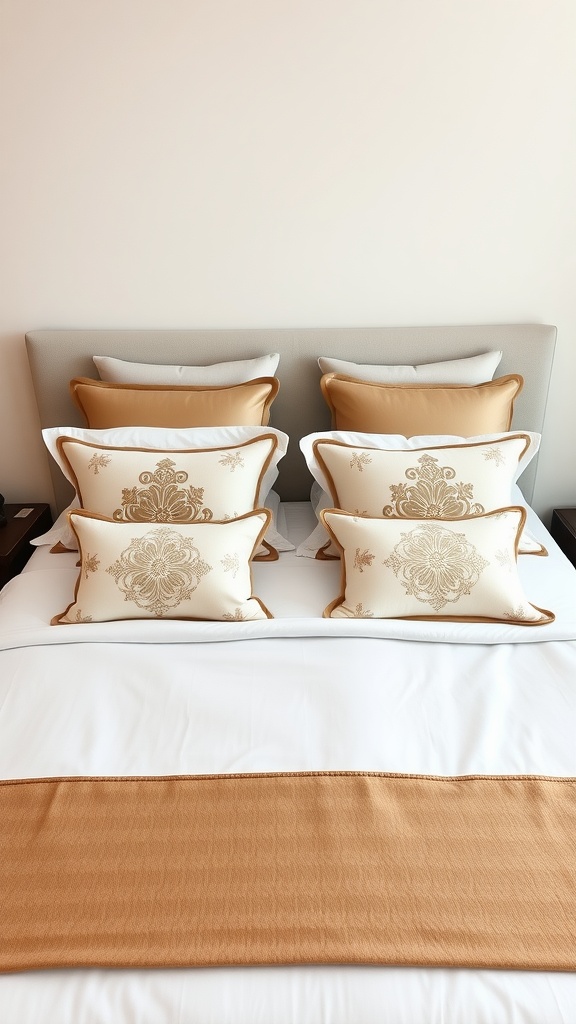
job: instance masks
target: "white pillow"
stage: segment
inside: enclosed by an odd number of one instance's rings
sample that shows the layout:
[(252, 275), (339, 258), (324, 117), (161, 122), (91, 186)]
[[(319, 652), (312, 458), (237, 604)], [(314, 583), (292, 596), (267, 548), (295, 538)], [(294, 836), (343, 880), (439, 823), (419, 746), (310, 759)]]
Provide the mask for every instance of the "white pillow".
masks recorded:
[(247, 382), (257, 378), (275, 376), (280, 358), (278, 352), (250, 359), (229, 361), (203, 366), (168, 365), (131, 362), (108, 356), (92, 356), (101, 380), (114, 383), (147, 384), (229, 386)]
[(502, 358), (502, 351), (491, 351), (484, 354), (439, 362), (414, 365), (384, 365), (362, 364), (330, 357), (319, 357), (318, 364), (322, 372), (343, 374), (364, 382), (391, 384), (402, 383), (411, 384), (425, 383), (475, 385), (491, 380)]
[[(277, 504), (276, 495), (270, 490), (278, 474), (277, 464), (286, 452), (288, 441), (286, 434), (273, 428), (253, 426), (176, 428), (140, 427), (135, 426), (98, 430), (76, 427), (56, 427), (43, 429), (43, 438), (49, 451), (68, 480), (75, 486), (75, 481), (59, 449), (59, 438), (66, 436), (87, 444), (104, 445), (119, 448), (166, 450), (207, 449), (237, 446), (268, 435), (276, 438), (277, 445), (272, 459), (264, 474), (256, 501), (256, 507), (266, 506), (267, 502), (275, 508)], [(49, 531), (34, 540), (35, 545), (49, 545), (57, 550), (76, 550), (76, 538), (69, 525), (67, 513), (80, 505), (75, 498), (70, 506), (61, 514)], [(266, 534), (266, 542), (278, 551), (291, 550), (294, 546), (279, 533), (273, 520)]]
[[(511, 504), (513, 485), (539, 449), (540, 435), (533, 432), (512, 432), (468, 438), (432, 435), (410, 437), (337, 431), (330, 431), (306, 436), (301, 442), (301, 448), (320, 492), (315, 508), (318, 515), (322, 508), (337, 507), (349, 512), (374, 516), (413, 518), (419, 517), (452, 518), (482, 513)], [(329, 541), (320, 522), (311, 535), (299, 547), (297, 553), (309, 557), (339, 557), (338, 550)], [(521, 552), (534, 553), (534, 539), (522, 538)]]
[(403, 618), (506, 622), (522, 625), (542, 625), (554, 621), (554, 613), (536, 607), (527, 600), (518, 576), (516, 559), (518, 539), (525, 519), (525, 510), (519, 507), (496, 510), (490, 514), (454, 520), (421, 519), (415, 520), (360, 517), (338, 510), (325, 510), (322, 514), (323, 523), (343, 550), (342, 592), (324, 611), (324, 617)]
[(270, 517), (268, 510), (259, 510), (225, 523), (206, 522), (188, 524), (115, 522), (80, 510), (70, 514), (71, 526), (77, 535), (81, 561), (73, 602), (51, 621), (53, 625), (133, 619), (158, 619), (247, 620), (271, 618), (271, 614), (253, 593), (250, 560), (264, 533)]

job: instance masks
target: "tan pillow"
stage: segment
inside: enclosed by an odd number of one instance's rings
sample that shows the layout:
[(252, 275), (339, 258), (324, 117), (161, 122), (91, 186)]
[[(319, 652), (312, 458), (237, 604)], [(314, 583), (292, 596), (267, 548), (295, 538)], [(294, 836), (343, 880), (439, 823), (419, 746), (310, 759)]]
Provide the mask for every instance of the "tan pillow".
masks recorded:
[(338, 510), (326, 510), (320, 513), (325, 526), (342, 550), (342, 592), (324, 611), (324, 617), (393, 618), (428, 619), (454, 621), (503, 622), (520, 625), (542, 625), (555, 620), (552, 612), (534, 606), (527, 600), (518, 576), (516, 560), (519, 536), (525, 520), (525, 509), (512, 507), (481, 516), (454, 520), (415, 520), (360, 517)]
[(443, 385), (427, 384), (415, 385), (367, 383), (340, 374), (326, 374), (321, 379), (322, 393), (332, 413), (332, 429), (398, 434), (408, 437), (418, 434), (456, 434), (464, 437), (509, 430), (512, 421), (513, 402), (523, 385), (523, 378), (518, 375), (509, 375), (478, 385)]
[(253, 595), (250, 560), (270, 520), (269, 510), (259, 510), (225, 523), (159, 524), (117, 522), (80, 510), (70, 513), (70, 523), (78, 538), (81, 561), (74, 599), (65, 611), (52, 620), (52, 625), (133, 619), (188, 619), (241, 621), (273, 617), (260, 600)]
[(278, 391), (279, 385), (277, 378), (259, 378), (245, 383), (228, 386), (128, 385), (93, 380), (89, 378), (76, 378), (70, 381), (70, 389), (73, 400), (85, 417), (88, 427), (98, 429), (122, 426), (193, 427), (198, 426), (251, 425), (268, 425), (270, 406)]

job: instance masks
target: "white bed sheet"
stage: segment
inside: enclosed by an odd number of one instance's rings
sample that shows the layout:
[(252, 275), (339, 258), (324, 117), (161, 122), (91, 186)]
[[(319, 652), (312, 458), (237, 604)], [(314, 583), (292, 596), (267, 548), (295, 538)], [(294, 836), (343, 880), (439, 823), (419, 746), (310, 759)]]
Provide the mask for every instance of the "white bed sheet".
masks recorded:
[[(20, 579), (8, 585), (0, 603), (0, 632), (4, 629), (6, 649), (0, 653), (0, 778), (70, 775), (160, 774), (345, 769), (445, 774), (510, 773), (576, 775), (576, 641), (461, 643), (404, 641), (346, 636), (253, 638), (239, 642), (147, 644), (142, 661), (138, 643), (42, 642), (19, 649), (6, 639), (5, 617), (45, 614), (54, 576), (59, 589), (72, 586), (75, 555), (54, 556), (39, 550)], [(564, 973), (313, 966), (309, 967), (126, 971), (77, 970), (37, 972), (0, 976), (0, 1020), (5, 1024), (27, 1024), (47, 1020), (71, 1024), (174, 1024), (419, 1024), (576, 1024), (576, 975)], [(548, 606), (571, 600), (576, 573), (536, 522), (530, 527), (544, 537), (551, 559), (523, 555), (523, 565), (543, 586), (565, 587)], [(307, 580), (327, 567), (286, 553), (277, 564), (263, 564), (257, 571), (278, 568), (278, 596), (286, 597), (287, 580), (304, 566)], [(292, 541), (310, 525), (308, 508), (299, 506), (288, 509)], [(551, 568), (555, 583), (541, 582)]]

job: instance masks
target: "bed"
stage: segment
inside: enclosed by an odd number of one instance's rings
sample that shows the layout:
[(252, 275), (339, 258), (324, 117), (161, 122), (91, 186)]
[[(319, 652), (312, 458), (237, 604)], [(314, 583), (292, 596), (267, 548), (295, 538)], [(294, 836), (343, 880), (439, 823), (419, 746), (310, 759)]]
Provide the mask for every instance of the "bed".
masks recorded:
[[(177, 613), (156, 589), (152, 606), (124, 550), (165, 525), (152, 517), (135, 525), (91, 509), (70, 514), (79, 551), (39, 545), (26, 568), (0, 595), (0, 773), (3, 807), (0, 1015), (2, 1021), (169, 1022), (412, 1024), (416, 1021), (565, 1024), (576, 1020), (576, 745), (576, 574), (530, 507), (556, 333), (544, 324), (495, 326), (269, 331), (34, 331), (25, 338), (42, 426), (46, 435), (58, 515), (83, 488), (105, 474), (112, 445), (104, 427), (88, 427), (70, 396), (69, 380), (98, 380), (93, 355), (145, 364), (202, 365), (278, 355), (279, 391), (259, 428), (229, 428), (213, 446), (230, 479), (246, 453), (290, 442), (274, 469), (272, 512), (247, 511), (181, 527), (196, 583), (181, 592)], [(424, 526), (398, 513), (405, 486), (389, 512), (353, 508), (333, 501), (344, 492), (334, 454), (369, 488), (370, 460), (393, 457), (434, 472), (467, 445), (464, 431), (417, 430), (426, 442), (375, 440), (374, 430), (335, 427), (320, 387), (319, 355), (371, 365), (447, 363), (501, 350), (496, 380), (523, 376), (510, 425), (475, 433), (474, 454), (497, 467), (504, 447), (519, 466), (531, 445), (529, 464), (507, 489), (511, 500), (478, 510), (465, 488), (458, 494), (468, 511)], [(406, 538), (421, 529), (461, 545), (475, 546), (465, 583), (451, 580), (426, 603), (406, 575)], [(219, 562), (228, 611), (207, 619), (194, 603)], [(380, 601), (382, 586), (366, 584), (379, 561), (406, 603), (372, 614), (358, 605)], [(176, 427), (154, 446), (128, 424), (122, 450), (175, 452)], [(109, 571), (95, 589), (94, 540), (108, 550)], [(496, 613), (490, 601), (511, 578), (510, 613)], [(225, 552), (240, 550), (241, 593), (229, 582), (238, 567)], [(468, 605), (491, 572), (495, 578), (478, 605)], [(134, 489), (122, 502), (123, 517), (136, 501)], [(257, 492), (273, 463), (263, 461)], [(324, 528), (317, 550), (309, 537)]]

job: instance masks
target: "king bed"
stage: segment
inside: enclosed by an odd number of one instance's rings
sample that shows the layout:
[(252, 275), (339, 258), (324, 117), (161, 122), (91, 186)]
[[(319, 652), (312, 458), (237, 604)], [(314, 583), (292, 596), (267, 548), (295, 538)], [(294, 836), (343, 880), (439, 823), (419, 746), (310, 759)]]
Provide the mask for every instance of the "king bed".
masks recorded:
[(0, 901), (0, 1019), (8, 1024), (53, 1020), (64, 1022), (287, 1024), (441, 1024), (572, 1024), (576, 1017), (576, 574), (530, 506), (557, 332), (545, 325), (229, 331), (33, 331), (25, 339), (54, 486), (56, 521), (22, 572), (0, 593), (0, 794), (3, 824)]

